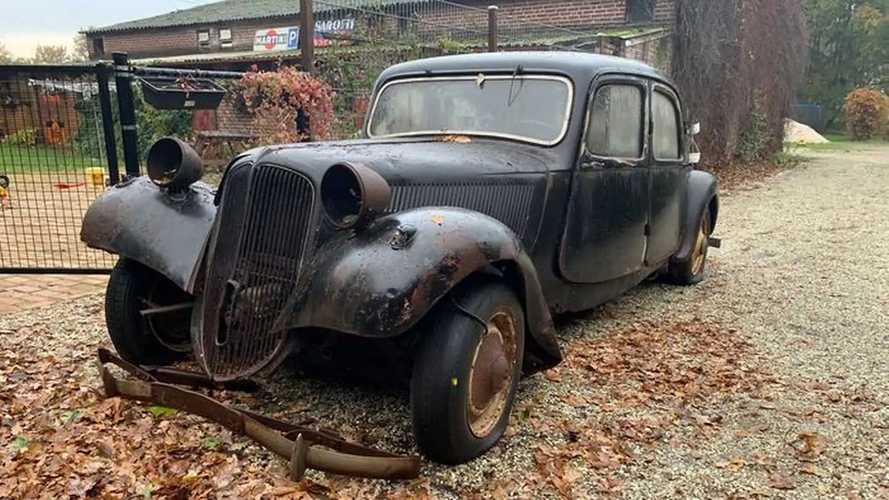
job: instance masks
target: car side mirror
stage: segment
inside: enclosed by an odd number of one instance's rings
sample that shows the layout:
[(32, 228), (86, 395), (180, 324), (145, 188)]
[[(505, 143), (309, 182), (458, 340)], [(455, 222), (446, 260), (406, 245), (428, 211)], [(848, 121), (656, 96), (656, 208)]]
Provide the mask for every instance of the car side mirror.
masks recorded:
[(693, 136), (699, 135), (701, 131), (701, 127), (700, 122), (696, 122), (688, 127), (688, 135)]

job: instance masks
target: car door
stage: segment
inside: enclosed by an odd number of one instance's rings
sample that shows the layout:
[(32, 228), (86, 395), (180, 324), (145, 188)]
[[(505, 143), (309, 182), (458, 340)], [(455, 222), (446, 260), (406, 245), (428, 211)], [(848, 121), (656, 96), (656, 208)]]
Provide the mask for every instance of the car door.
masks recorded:
[(683, 145), (684, 131), (681, 106), (677, 95), (667, 86), (655, 82), (650, 86), (651, 148), (651, 160), (649, 165), (651, 191), (650, 202), (650, 233), (646, 254), (646, 263), (651, 266), (664, 262), (676, 252), (680, 242), (682, 230), (681, 222), (686, 197), (688, 165), (684, 158), (684, 150)]
[(574, 174), (560, 254), (560, 271), (566, 280), (577, 283), (600, 283), (631, 274), (642, 268), (646, 249), (646, 228), (649, 206), (649, 176), (646, 159), (648, 155), (648, 83), (642, 78), (615, 75), (597, 79), (588, 107), (582, 150)]

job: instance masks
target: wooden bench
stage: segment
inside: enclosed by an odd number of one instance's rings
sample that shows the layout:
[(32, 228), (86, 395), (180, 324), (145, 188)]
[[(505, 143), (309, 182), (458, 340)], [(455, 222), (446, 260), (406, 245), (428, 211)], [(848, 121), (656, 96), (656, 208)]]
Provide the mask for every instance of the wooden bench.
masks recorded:
[(233, 156), (251, 147), (259, 136), (253, 134), (223, 131), (198, 131), (196, 135), (194, 147), (199, 156), (204, 160), (205, 168), (210, 169), (220, 169), (225, 167)]

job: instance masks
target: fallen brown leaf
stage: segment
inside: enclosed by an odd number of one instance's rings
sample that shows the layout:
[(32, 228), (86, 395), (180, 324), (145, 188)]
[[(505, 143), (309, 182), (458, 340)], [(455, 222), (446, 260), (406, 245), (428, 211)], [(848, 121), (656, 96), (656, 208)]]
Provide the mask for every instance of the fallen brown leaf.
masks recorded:
[(749, 464), (745, 459), (738, 457), (734, 457), (726, 461), (716, 463), (715, 466), (718, 468), (724, 468), (736, 473), (740, 471), (744, 467)]
[(769, 485), (771, 488), (783, 490), (792, 490), (796, 488), (795, 482), (788, 476), (784, 474), (779, 472), (774, 472), (769, 478)]
[(800, 469), (800, 473), (814, 476), (819, 477), (825, 477), (825, 473), (821, 470), (813, 463), (805, 463)]
[(801, 447), (797, 447), (798, 455), (799, 460), (811, 461), (815, 460), (825, 451), (826, 443), (826, 439), (821, 435), (815, 432), (803, 432), (798, 435), (797, 442), (801, 444)]

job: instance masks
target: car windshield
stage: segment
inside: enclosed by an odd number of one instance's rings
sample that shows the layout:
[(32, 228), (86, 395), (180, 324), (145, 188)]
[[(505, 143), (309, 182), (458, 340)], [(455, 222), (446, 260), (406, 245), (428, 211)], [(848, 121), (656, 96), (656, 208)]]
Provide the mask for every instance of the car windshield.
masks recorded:
[(558, 144), (566, 133), (573, 91), (570, 83), (566, 78), (547, 76), (486, 76), (481, 74), (473, 77), (429, 78), (394, 81), (384, 86), (374, 106), (367, 131), (371, 137), (442, 134), (469, 135), (483, 135), (508, 138), (546, 145)]

